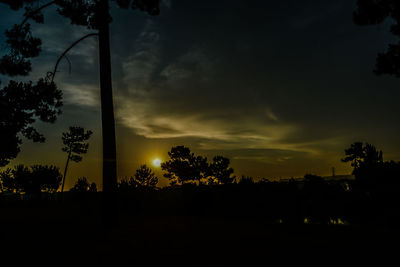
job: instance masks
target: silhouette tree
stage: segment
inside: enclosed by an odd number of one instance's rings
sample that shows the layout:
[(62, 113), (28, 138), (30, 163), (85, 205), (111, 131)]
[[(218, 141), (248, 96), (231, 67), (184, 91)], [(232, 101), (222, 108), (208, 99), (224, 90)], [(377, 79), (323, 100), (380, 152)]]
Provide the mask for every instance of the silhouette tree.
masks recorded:
[(130, 191), (135, 188), (137, 187), (137, 183), (135, 181), (133, 177), (132, 176), (129, 180), (125, 178), (126, 179), (123, 179), (117, 184), (119, 192), (120, 191)]
[(351, 162), (351, 166), (353, 167), (353, 174), (356, 174), (359, 169), (366, 166), (371, 166), (379, 163), (383, 163), (383, 155), (382, 151), (378, 151), (375, 146), (367, 143), (364, 146), (362, 142), (356, 142), (352, 144), (349, 149), (345, 149), (345, 153), (346, 157), (342, 159), (341, 158), (342, 162)]
[(356, 142), (351, 145), (350, 148), (345, 150), (346, 157), (341, 160), (344, 162), (351, 162), (351, 166), (353, 167), (353, 173), (355, 176), (356, 182), (363, 187), (371, 188), (373, 186), (378, 183), (377, 178), (381, 176), (384, 169), (383, 155), (382, 151), (378, 151), (375, 146), (367, 143), (364, 145), (360, 142)]
[(139, 169), (137, 169), (135, 174), (134, 177), (134, 181), (137, 186), (142, 187), (151, 188), (155, 188), (158, 182), (158, 178), (155, 176), (154, 172), (150, 168), (145, 165), (141, 165)]
[(234, 181), (236, 177), (235, 176), (231, 176), (234, 172), (233, 168), (229, 167), (230, 163), (229, 159), (222, 156), (216, 156), (213, 158), (213, 162), (209, 164), (208, 171), (208, 175), (209, 175), (208, 179), (210, 184), (226, 184), (234, 182)]
[(97, 187), (95, 183), (94, 182), (90, 184), (85, 176), (80, 178), (78, 178), (78, 179), (74, 185), (70, 190), (72, 192), (82, 193), (89, 192), (97, 192)]
[(346, 149), (345, 148), (345, 153), (346, 157), (340, 160), (343, 162), (351, 162), (351, 165), (354, 169), (355, 170), (359, 168), (364, 158), (364, 152), (363, 143), (361, 142), (356, 142), (352, 144), (351, 143), (350, 148)]
[(255, 184), (254, 179), (254, 178), (250, 176), (246, 176), (242, 175), (242, 176), (238, 182), (239, 185), (244, 186), (253, 185)]
[(89, 192), (97, 192), (97, 187), (96, 183), (92, 182), (90, 185), (89, 190)]
[(37, 186), (32, 186), (34, 181), (32, 181), (32, 178), (30, 169), (26, 166), (22, 164), (21, 164), (14, 167), (15, 168), (11, 170), (13, 182), (9, 184), (14, 187), (14, 192), (19, 193), (23, 192), (28, 193), (32, 192), (31, 188)]
[(206, 173), (208, 172), (208, 168), (207, 159), (200, 156), (195, 156), (194, 153), (191, 153), (189, 148), (182, 146), (171, 147), (171, 151), (167, 153), (171, 159), (161, 164), (161, 169), (167, 171), (167, 173), (163, 175), (170, 180), (174, 184), (183, 184), (189, 182), (197, 182), (201, 185), (201, 180), (206, 177)]
[(69, 161), (71, 160), (75, 162), (79, 162), (82, 160), (82, 156), (78, 156), (81, 154), (86, 154), (88, 150), (89, 144), (84, 142), (89, 139), (92, 134), (90, 130), (85, 132), (85, 129), (81, 127), (69, 127), (69, 131), (62, 134), (62, 141), (65, 146), (61, 149), (68, 154), (64, 172), (63, 180), (62, 185), (61, 192), (63, 192)]
[(378, 151), (375, 146), (367, 143), (366, 144), (364, 148), (364, 159), (363, 163), (367, 165), (370, 165), (379, 163), (383, 163), (383, 152), (380, 150)]
[[(357, 0), (357, 9), (353, 14), (353, 19), (355, 23), (362, 26), (379, 24), (383, 22), (387, 19), (392, 23), (390, 31), (394, 36), (400, 37), (400, 6), (397, 0)], [(387, 52), (378, 54), (376, 62), (376, 66), (374, 71), (377, 75), (386, 74), (393, 75), (400, 78), (400, 43), (396, 44), (389, 44)]]
[(2, 190), (9, 192), (21, 193), (23, 192), (29, 194), (40, 195), (41, 192), (47, 192), (52, 193), (56, 192), (59, 187), (61, 183), (62, 176), (60, 172), (58, 167), (50, 165), (34, 165), (30, 167), (21, 164), (16, 166), (12, 169), (9, 168), (0, 174)]
[[(117, 185), (116, 164), (115, 123), (114, 117), (112, 91), (109, 25), (111, 18), (109, 11), (109, 0), (59, 0), (49, 1), (43, 5), (41, 0), (1, 0), (0, 3), (7, 4), (12, 10), (19, 10), (25, 6), (24, 20), (19, 24), (14, 25), (12, 29), (6, 33), (7, 43), (10, 47), (10, 53), (4, 56), (0, 61), (0, 72), (11, 76), (20, 75), (27, 75), (31, 70), (31, 63), (30, 59), (39, 55), (40, 51), (41, 40), (32, 36), (29, 20), (33, 20), (37, 23), (43, 23), (44, 21), (42, 10), (50, 6), (58, 6), (57, 11), (60, 15), (69, 19), (72, 24), (84, 26), (95, 31), (82, 37), (70, 45), (61, 55), (57, 61), (53, 71), (48, 73), (47, 77), (43, 80), (48, 87), (54, 87), (54, 80), (60, 61), (65, 58), (68, 52), (80, 42), (92, 36), (98, 36), (99, 44), (100, 83), (101, 99), (102, 121), (103, 155), (103, 186), (105, 219), (105, 223), (110, 225), (115, 224), (116, 212), (115, 194)], [(158, 15), (160, 11), (159, 6), (159, 0), (114, 0), (119, 7), (125, 9), (131, 8), (140, 10), (152, 15)], [(44, 94), (44, 99), (51, 98), (49, 94)], [(15, 155), (15, 150), (11, 150)]]
[(32, 165), (31, 170), (33, 183), (34, 185), (36, 180), (39, 188), (40, 186), (40, 190), (46, 192), (53, 193), (57, 191), (60, 186), (61, 182), (62, 176), (58, 167), (50, 165), (51, 166), (43, 165)]
[(0, 172), (0, 186), (1, 192), (14, 192), (15, 186), (15, 182), (13, 178), (12, 173), (10, 168), (8, 168), (5, 170)]
[(57, 115), (61, 113), (62, 100), (61, 102), (62, 93), (57, 88), (55, 84), (44, 79), (40, 79), (35, 85), (31, 82), (24, 83), (20, 82), (10, 81), (8, 85), (0, 89), (0, 166), (5, 166), (20, 153), (20, 145), (22, 144), (21, 135), (35, 142), (45, 142), (45, 137), (36, 130), (32, 125), (36, 120), (40, 120), (44, 122), (51, 123), (55, 122)]

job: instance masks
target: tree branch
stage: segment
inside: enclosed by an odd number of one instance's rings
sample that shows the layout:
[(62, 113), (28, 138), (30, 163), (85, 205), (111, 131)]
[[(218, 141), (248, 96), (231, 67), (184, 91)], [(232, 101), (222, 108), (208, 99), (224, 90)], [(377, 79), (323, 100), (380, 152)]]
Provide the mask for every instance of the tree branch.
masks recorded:
[[(48, 7), (56, 3), (56, 1), (52, 1), (42, 6), (31, 12), (31, 14), (35, 14), (39, 12), (43, 9)], [(26, 16), (25, 18), (19, 26), (22, 27), (28, 20), (29, 18), (30, 20), (31, 16)]]
[[(69, 46), (60, 56), (57, 61), (54, 68), (53, 72), (48, 73), (48, 77), (51, 76), (51, 82), (53, 82), (54, 78), (55, 78), (58, 67), (60, 63), (63, 58), (66, 58), (67, 53), (75, 46), (82, 41), (89, 37), (94, 36), (98, 36), (98, 33), (91, 33), (82, 37)], [(69, 61), (68, 58), (67, 60)]]

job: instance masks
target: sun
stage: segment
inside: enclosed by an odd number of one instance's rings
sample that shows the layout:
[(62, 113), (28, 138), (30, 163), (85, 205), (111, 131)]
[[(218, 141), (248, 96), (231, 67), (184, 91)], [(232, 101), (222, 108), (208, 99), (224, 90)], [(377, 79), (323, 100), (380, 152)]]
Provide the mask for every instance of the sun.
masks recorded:
[(158, 158), (157, 158), (153, 160), (153, 165), (156, 167), (160, 167), (161, 163), (161, 160)]

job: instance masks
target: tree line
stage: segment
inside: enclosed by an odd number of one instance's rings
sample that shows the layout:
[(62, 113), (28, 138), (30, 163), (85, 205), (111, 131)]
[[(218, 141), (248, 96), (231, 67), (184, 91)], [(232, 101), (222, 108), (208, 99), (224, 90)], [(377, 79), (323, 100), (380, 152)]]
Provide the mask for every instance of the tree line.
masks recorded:
[[(218, 159), (207, 162), (206, 158), (194, 155), (187, 147), (173, 147), (168, 154), (170, 158), (162, 166), (166, 178), (170, 179), (170, 185), (162, 188), (140, 184), (136, 178), (141, 174), (155, 182), (156, 178), (150, 168), (143, 166), (130, 181), (124, 180), (119, 183), (119, 205), (126, 212), (134, 214), (198, 215), (217, 216), (259, 216), (274, 223), (302, 224), (306, 223), (329, 224), (386, 224), (395, 225), (400, 222), (400, 162), (390, 161), (384, 161), (382, 152), (369, 143), (355, 142), (345, 149), (342, 161), (352, 165), (354, 178), (338, 179), (328, 179), (312, 174), (307, 174), (301, 179), (292, 179), (276, 181), (266, 179), (256, 180), (252, 177), (247, 176), (235, 177), (231, 168), (225, 164), (220, 165), (219, 172), (214, 168)], [(224, 182), (218, 177), (218, 173), (229, 174), (229, 179)]]
[[(34, 165), (29, 167), (22, 165), (17, 165), (13, 169), (8, 168), (0, 173), (0, 187), (3, 192), (28, 193), (36, 191), (55, 193), (65, 181), (69, 161), (78, 162), (82, 160), (82, 155), (88, 151), (89, 144), (86, 142), (92, 133), (91, 131), (86, 131), (81, 127), (70, 127), (69, 132), (65, 132), (62, 137), (64, 146), (62, 150), (68, 154), (63, 176), (58, 167), (51, 165)], [(239, 178), (233, 175), (234, 170), (230, 165), (230, 159), (222, 156), (216, 156), (209, 162), (206, 157), (194, 154), (187, 146), (174, 146), (168, 153), (169, 159), (161, 164), (164, 177), (168, 179), (171, 187), (190, 185), (205, 186), (234, 184), (243, 184), (256, 183), (252, 177), (246, 176)], [(383, 152), (370, 143), (355, 142), (345, 149), (345, 156), (341, 161), (350, 163), (353, 168), (354, 181), (352, 186), (358, 190), (371, 191), (381, 187), (400, 184), (400, 162), (383, 160)], [(129, 179), (125, 178), (118, 181), (118, 188), (122, 189), (133, 188), (144, 188), (157, 189), (159, 179), (151, 168), (143, 163)], [(317, 175), (305, 174), (303, 181), (316, 180)], [(83, 177), (75, 183), (76, 188), (86, 188), (76, 184), (83, 184), (87, 179)], [(262, 182), (269, 181), (263, 178)]]
[[(54, 193), (61, 187), (61, 193), (63, 192), (68, 168), (70, 161), (79, 162), (83, 159), (82, 155), (87, 153), (89, 146), (88, 141), (93, 132), (89, 130), (86, 131), (83, 127), (75, 126), (71, 126), (68, 131), (62, 133), (62, 141), (64, 146), (61, 150), (67, 153), (67, 158), (64, 171), (64, 175), (62, 175), (58, 167), (51, 165), (38, 165), (26, 166), (22, 164), (18, 165), (13, 168), (8, 168), (0, 173), (0, 191), (2, 192), (20, 194), (20, 193), (37, 195), (38, 197), (42, 192), (47, 193)], [(77, 180), (75, 185), (69, 190), (75, 192), (97, 192), (97, 185), (94, 183), (89, 184), (86, 177), (82, 177)]]
[[(329, 180), (313, 174), (307, 174), (301, 179), (292, 179), (276, 181), (265, 179), (257, 180), (249, 176), (235, 177), (228, 158), (216, 156), (209, 162), (207, 158), (193, 154), (188, 147), (180, 146), (172, 147), (169, 153), (169, 160), (163, 163), (164, 176), (169, 179), (171, 185), (161, 188), (157, 187), (158, 178), (150, 167), (142, 164), (129, 179), (121, 179), (118, 183), (117, 192), (118, 208), (130, 214), (157, 214), (235, 216), (240, 215), (261, 216), (275, 223), (321, 223), (325, 224), (346, 223), (376, 223), (395, 224), (400, 222), (400, 181), (400, 162), (384, 161), (383, 153), (370, 143), (355, 142), (345, 149), (342, 161), (352, 165), (354, 178), (338, 180), (333, 179)], [(59, 189), (63, 177), (56, 166), (41, 166), (37, 165), (30, 167), (20, 165), (12, 169), (8, 169), (0, 173), (0, 189), (5, 192), (40, 194), (40, 192), (54, 193)], [(97, 186), (83, 177), (78, 179), (74, 186), (70, 191), (74, 193), (85, 194), (90, 198), (90, 192), (97, 192)], [(79, 196), (76, 201), (86, 201)]]
[[(233, 175), (234, 169), (230, 165), (230, 161), (228, 157), (218, 156), (213, 157), (212, 161), (208, 162), (206, 157), (196, 155), (190, 151), (190, 148), (183, 146), (175, 146), (168, 152), (169, 160), (161, 164), (161, 168), (164, 172), (164, 177), (168, 179), (170, 183), (170, 186), (181, 186), (186, 184), (199, 185), (215, 185), (230, 184), (236, 182), (236, 176)], [(131, 188), (150, 188), (155, 189), (159, 180), (148, 166), (144, 164), (137, 170), (133, 177), (129, 179), (123, 179), (118, 182), (118, 188), (124, 190)]]

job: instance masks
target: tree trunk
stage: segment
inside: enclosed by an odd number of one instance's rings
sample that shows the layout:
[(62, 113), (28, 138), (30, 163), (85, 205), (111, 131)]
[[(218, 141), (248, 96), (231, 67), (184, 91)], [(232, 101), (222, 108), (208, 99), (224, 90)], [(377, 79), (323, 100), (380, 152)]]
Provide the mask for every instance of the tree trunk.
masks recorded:
[(64, 186), (66, 177), (67, 169), (68, 167), (71, 154), (71, 149), (68, 154), (67, 160), (64, 172), (62, 186), (61, 191), (61, 195), (63, 194)]
[(117, 182), (116, 169), (116, 150), (115, 129), (115, 125), (113, 105), (111, 67), (110, 51), (109, 28), (109, 7), (108, 0), (100, 0), (100, 11), (99, 40), (100, 79), (101, 102), (102, 124), (103, 161), (103, 221), (107, 227), (117, 226), (116, 193)]

